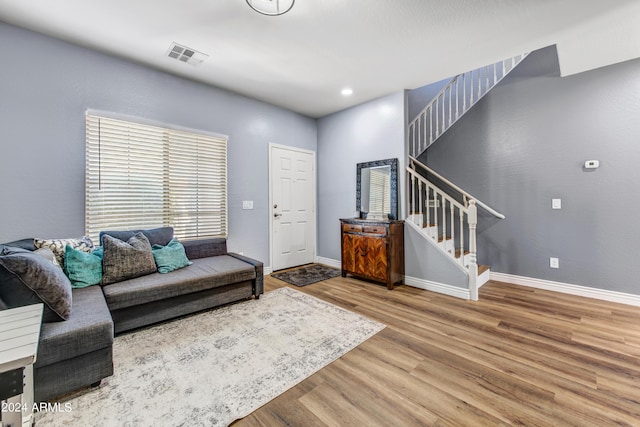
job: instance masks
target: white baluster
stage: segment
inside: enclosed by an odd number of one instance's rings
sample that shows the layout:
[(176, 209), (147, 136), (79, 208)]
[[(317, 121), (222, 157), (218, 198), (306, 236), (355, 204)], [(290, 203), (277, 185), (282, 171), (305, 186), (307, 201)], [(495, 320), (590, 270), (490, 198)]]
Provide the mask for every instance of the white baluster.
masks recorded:
[(418, 198), (418, 209), (420, 213), (420, 224), (421, 228), (423, 226), (422, 222), (423, 212), (423, 187), (424, 185), (422, 181), (419, 181)]
[(463, 115), (465, 111), (466, 113), (466, 73), (462, 75), (463, 85), (463, 104), (462, 109), (463, 113)]
[(456, 104), (455, 110), (456, 120), (458, 119), (459, 115), (459, 94), (460, 96), (459, 87), (460, 81), (461, 79), (459, 75), (456, 79), (455, 83), (456, 85), (456, 101), (455, 106)]
[(442, 125), (440, 133), (441, 136), (447, 129), (447, 116), (444, 111), (445, 104), (447, 103), (445, 96), (447, 92), (446, 91), (442, 93)]
[(433, 142), (434, 138), (433, 137), (433, 110), (431, 106), (429, 108), (429, 117), (430, 121), (429, 128), (429, 145)]
[(439, 233), (439, 226), (437, 210), (438, 199), (439, 195), (435, 188), (433, 190), (434, 199), (433, 197), (434, 209), (434, 218), (433, 218), (436, 234), (436, 242), (437, 240), (437, 236)]
[(460, 230), (460, 259), (459, 257), (460, 264), (464, 265), (464, 211), (460, 210), (459, 216)]
[(441, 214), (442, 221), (443, 225), (442, 226), (443, 246), (446, 250), (446, 238), (447, 226), (446, 205), (446, 198), (445, 200), (446, 195), (442, 192)]
[(454, 257), (455, 257), (455, 235), (454, 214), (455, 206), (450, 202), (449, 204), (450, 208), (450, 213), (451, 241), (451, 246), (452, 248), (450, 252), (451, 252)]
[(494, 85), (496, 84), (498, 79), (497, 74), (497, 63), (494, 63), (493, 66), (493, 81), (492, 85)]
[[(429, 227), (431, 226), (430, 215), (430, 202), (431, 198), (430, 193), (431, 192), (429, 184), (425, 184), (426, 196), (425, 195), (426, 201), (426, 208), (425, 206), (426, 214), (426, 226)], [(427, 227), (427, 231), (430, 232), (430, 231)]]
[(468, 110), (473, 104), (473, 97), (474, 93), (473, 86), (473, 71), (470, 71), (469, 74), (469, 104), (467, 108)]
[(453, 87), (452, 85), (449, 89), (449, 108), (448, 123), (448, 127), (450, 127), (452, 122), (452, 101)]
[(469, 283), (470, 299), (476, 301), (478, 300), (478, 295), (477, 278), (478, 274), (477, 261), (476, 235), (477, 217), (477, 209), (475, 200), (471, 199), (469, 202), (468, 216), (469, 228), (469, 257), (470, 261), (469, 266)]
[(489, 70), (488, 66), (485, 67), (486, 79), (486, 85), (484, 93), (485, 94), (489, 91), (490, 87), (490, 83)]

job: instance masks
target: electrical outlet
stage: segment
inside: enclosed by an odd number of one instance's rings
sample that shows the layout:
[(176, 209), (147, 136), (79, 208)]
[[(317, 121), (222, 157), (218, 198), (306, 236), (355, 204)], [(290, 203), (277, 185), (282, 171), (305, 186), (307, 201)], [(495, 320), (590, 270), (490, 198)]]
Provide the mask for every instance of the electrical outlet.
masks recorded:
[(554, 257), (550, 257), (550, 268), (555, 268), (555, 269), (559, 268), (559, 259)]
[(253, 209), (253, 201), (243, 201), (242, 204), (242, 209), (247, 210)]
[(552, 199), (552, 209), (561, 209), (561, 199)]

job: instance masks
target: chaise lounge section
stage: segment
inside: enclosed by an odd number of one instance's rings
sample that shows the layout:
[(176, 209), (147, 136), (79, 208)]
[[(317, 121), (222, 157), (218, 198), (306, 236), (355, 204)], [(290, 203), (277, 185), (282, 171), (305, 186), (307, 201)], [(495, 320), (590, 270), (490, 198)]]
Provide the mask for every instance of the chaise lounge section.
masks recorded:
[[(258, 299), (263, 292), (263, 262), (227, 251), (225, 238), (182, 241), (190, 265), (164, 274), (157, 272), (105, 285), (98, 285), (71, 289), (72, 303), (70, 315), (67, 320), (42, 323), (41, 333), (36, 364), (34, 368), (35, 402), (51, 400), (79, 389), (97, 384), (104, 378), (113, 374), (112, 348), (115, 334), (230, 303), (254, 297)], [(173, 229), (166, 227), (161, 229), (107, 232), (103, 233), (122, 240), (142, 233), (152, 244), (167, 245), (173, 238)], [(0, 271), (0, 278), (12, 276), (12, 271)], [(18, 305), (14, 300), (10, 305), (3, 302), (7, 309)], [(4, 256), (10, 256), (11, 250), (5, 250)], [(22, 241), (21, 246), (34, 249)], [(28, 304), (38, 297), (32, 295)], [(0, 299), (12, 299), (4, 297), (0, 290)], [(12, 243), (1, 246), (11, 248)], [(0, 279), (0, 289), (4, 285)]]

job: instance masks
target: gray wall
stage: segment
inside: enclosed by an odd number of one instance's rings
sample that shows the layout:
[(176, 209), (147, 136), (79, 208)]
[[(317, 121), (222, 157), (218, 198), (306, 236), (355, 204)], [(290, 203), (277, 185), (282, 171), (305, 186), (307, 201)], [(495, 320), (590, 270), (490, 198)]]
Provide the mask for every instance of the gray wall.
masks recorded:
[[(268, 142), (315, 150), (317, 146), (316, 120), (267, 104), (141, 66), (0, 22), (0, 50), (5, 53), (0, 72), (0, 167), (3, 183), (0, 187), (0, 242), (27, 237), (72, 237), (84, 234), (84, 114), (86, 109), (104, 110), (228, 135), (229, 248), (268, 262)], [(254, 210), (242, 210), (242, 200), (254, 200)]]
[[(640, 264), (634, 259), (640, 234), (635, 215), (640, 209), (637, 186), (640, 178), (640, 59), (560, 79), (556, 50), (552, 47), (534, 52), (428, 150), (426, 162), (447, 178), (506, 215), (506, 220), (493, 220), (483, 214), (479, 226), (479, 263), (490, 265), (493, 271), (640, 295)], [(587, 171), (581, 167), (588, 158), (600, 160), (600, 169)], [(562, 198), (562, 210), (551, 210), (551, 198)], [(559, 257), (560, 269), (549, 269), (549, 257)]]
[(431, 282), (467, 289), (468, 287), (468, 274), (453, 264), (449, 255), (445, 254), (428, 241), (417, 231), (405, 223), (405, 274), (407, 277), (427, 280)]
[[(340, 261), (340, 234), (339, 219), (353, 217), (353, 213), (356, 209), (356, 167), (357, 163), (393, 158), (399, 158), (399, 193), (403, 192), (404, 180), (404, 160), (405, 96), (404, 92), (398, 92), (319, 119), (318, 126), (318, 256)], [(403, 200), (399, 197), (399, 216), (403, 217)]]

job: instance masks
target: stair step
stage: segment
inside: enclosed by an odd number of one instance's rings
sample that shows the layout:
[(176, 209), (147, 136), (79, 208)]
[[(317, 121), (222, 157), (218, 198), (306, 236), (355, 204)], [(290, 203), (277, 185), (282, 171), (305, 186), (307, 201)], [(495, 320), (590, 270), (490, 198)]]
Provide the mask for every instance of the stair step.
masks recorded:
[(489, 266), (485, 265), (478, 265), (478, 275), (480, 275), (489, 270), (490, 268)]
[[(459, 249), (458, 248), (455, 252), (455, 258), (460, 258), (461, 254), (461, 250)], [(463, 254), (464, 255), (466, 256), (467, 255), (470, 253), (468, 250), (465, 250)]]

